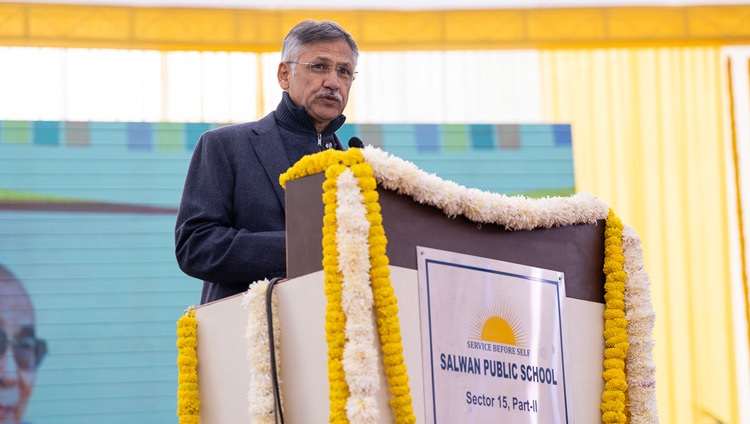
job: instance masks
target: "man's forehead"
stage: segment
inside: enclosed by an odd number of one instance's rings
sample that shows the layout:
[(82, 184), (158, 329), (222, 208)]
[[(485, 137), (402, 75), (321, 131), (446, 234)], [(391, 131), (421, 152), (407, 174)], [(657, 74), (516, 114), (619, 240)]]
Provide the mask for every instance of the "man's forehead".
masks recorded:
[(339, 63), (345, 63), (354, 64), (354, 55), (352, 50), (348, 43), (344, 40), (334, 40), (332, 41), (323, 41), (309, 44), (305, 46), (301, 54), (303, 56), (308, 60), (314, 59), (335, 61)]

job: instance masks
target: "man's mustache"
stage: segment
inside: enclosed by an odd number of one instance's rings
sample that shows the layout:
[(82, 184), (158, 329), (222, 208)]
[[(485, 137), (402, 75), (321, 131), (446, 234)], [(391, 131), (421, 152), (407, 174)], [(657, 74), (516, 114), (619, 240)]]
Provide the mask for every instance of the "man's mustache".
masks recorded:
[(343, 101), (341, 94), (336, 91), (329, 89), (325, 89), (316, 93), (316, 98), (324, 97), (329, 96), (333, 96), (336, 100), (341, 101)]

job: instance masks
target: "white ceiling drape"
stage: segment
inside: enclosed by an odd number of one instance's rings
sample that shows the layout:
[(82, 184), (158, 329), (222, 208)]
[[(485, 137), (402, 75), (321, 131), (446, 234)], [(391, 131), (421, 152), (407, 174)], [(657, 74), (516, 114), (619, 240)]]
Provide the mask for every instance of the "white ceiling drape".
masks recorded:
[[(281, 95), (276, 76), (279, 53), (168, 52), (125, 50), (0, 47), (0, 63), (14, 64), (0, 68), (0, 98), (14, 100), (0, 103), (0, 120), (216, 122), (241, 122), (257, 119), (276, 107)], [(364, 123), (519, 123), (542, 122), (539, 58), (537, 51), (510, 51), (362, 52), (358, 66), (359, 74), (351, 91), (349, 105), (345, 112), (349, 122)]]

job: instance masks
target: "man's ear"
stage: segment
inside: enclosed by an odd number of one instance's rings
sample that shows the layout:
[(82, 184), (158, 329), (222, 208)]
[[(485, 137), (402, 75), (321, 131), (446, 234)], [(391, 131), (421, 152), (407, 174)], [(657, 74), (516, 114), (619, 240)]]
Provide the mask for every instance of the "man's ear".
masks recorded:
[(289, 79), (291, 75), (290, 73), (291, 71), (289, 63), (280, 62), (278, 67), (277, 76), (280, 87), (284, 90), (289, 90)]

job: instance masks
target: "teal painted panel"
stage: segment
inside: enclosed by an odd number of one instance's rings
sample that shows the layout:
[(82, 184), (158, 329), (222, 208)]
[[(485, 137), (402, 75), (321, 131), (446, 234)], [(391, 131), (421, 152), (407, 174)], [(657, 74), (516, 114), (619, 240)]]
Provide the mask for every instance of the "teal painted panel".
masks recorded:
[(176, 207), (179, 201), (191, 152), (183, 151), (179, 153), (143, 152), (128, 150), (125, 139), (121, 145), (112, 144), (102, 145), (105, 141), (93, 138), (91, 148), (70, 148), (50, 149), (46, 146), (13, 144), (3, 145), (3, 153), (0, 157), (0, 188), (23, 191), (79, 200)]
[(361, 139), (359, 125), (353, 124), (344, 124), (337, 132), (338, 136), (345, 149), (348, 148), (348, 143), (351, 137), (356, 136)]
[(538, 124), (532, 125), (524, 124), (519, 126), (521, 139), (521, 143), (524, 147), (539, 146), (555, 146), (555, 131), (552, 125), (542, 125)]
[(185, 138), (183, 141), (186, 150), (192, 152), (197, 142), (202, 134), (207, 131), (213, 128), (212, 124), (204, 123), (186, 123), (185, 126)]
[(127, 144), (128, 136), (127, 123), (117, 122), (91, 122), (90, 127), (90, 138), (92, 146), (123, 146)]
[(55, 146), (61, 144), (61, 133), (60, 129), (61, 127), (60, 122), (52, 121), (34, 121), (32, 124), (33, 138), (33, 142), (38, 145)]
[(382, 126), (382, 134), (383, 148), (391, 154), (401, 157), (416, 154), (416, 133), (414, 125), (406, 124), (392, 124)]
[[(111, 422), (106, 416), (117, 416), (121, 410), (138, 411), (132, 415), (145, 422), (176, 422), (174, 405), (176, 382), (175, 322), (187, 305), (197, 303), (200, 290), (199, 282), (181, 275), (174, 261), (171, 244), (174, 215), (147, 217), (135, 215), (113, 217), (97, 214), (2, 212), (0, 216), (0, 231), (14, 247), (0, 244), (0, 262), (8, 267), (23, 281), (35, 307), (38, 337), (46, 339), (50, 351), (39, 369), (28, 417), (33, 423), (86, 422), (89, 416)], [(133, 385), (150, 386), (149, 390), (133, 390)], [(96, 408), (82, 408), (87, 404), (96, 403)], [(138, 252), (138, 245), (144, 246), (144, 252)], [(122, 387), (132, 388), (123, 392)]]
[(493, 150), (496, 146), (494, 128), (492, 125), (471, 125), (470, 130), (471, 144), (474, 150)]
[[(132, 402), (126, 398), (108, 398), (105, 391), (100, 397), (91, 399), (68, 399), (47, 402), (52, 412), (37, 416), (33, 415), (28, 416), (34, 424), (46, 423), (108, 423), (123, 422), (118, 417), (122, 414), (127, 414), (130, 418), (141, 416), (141, 421), (132, 421), (140, 423), (177, 423), (177, 418), (174, 414), (176, 409), (176, 396), (143, 396), (136, 399), (139, 405), (143, 405), (140, 411), (133, 411)], [(174, 405), (170, 415), (164, 405)]]

